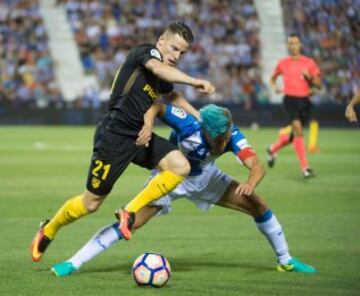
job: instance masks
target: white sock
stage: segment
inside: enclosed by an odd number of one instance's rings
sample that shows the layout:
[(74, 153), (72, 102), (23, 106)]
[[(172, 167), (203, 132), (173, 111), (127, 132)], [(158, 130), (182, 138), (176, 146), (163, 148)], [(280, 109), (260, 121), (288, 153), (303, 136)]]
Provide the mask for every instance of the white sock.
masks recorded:
[(114, 223), (116, 224), (109, 225), (102, 229), (89, 240), (74, 256), (70, 258), (67, 262), (71, 262), (77, 270), (85, 263), (89, 261), (99, 254), (103, 252), (119, 241), (122, 237), (118, 229), (119, 223)]
[(287, 264), (290, 259), (292, 258), (289, 252), (288, 247), (284, 233), (281, 226), (276, 217), (271, 210), (267, 210), (262, 216), (255, 218), (256, 223), (259, 230), (264, 234), (271, 245), (277, 257), (278, 261), (282, 264)]

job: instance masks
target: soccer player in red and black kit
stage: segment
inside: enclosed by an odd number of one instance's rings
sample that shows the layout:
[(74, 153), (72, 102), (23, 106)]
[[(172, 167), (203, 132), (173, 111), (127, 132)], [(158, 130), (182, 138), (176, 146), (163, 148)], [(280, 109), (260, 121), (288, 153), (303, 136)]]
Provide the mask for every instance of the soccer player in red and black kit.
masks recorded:
[(146, 205), (172, 191), (177, 185), (183, 181), (190, 171), (190, 166), (187, 160), (177, 148), (166, 140), (152, 133), (152, 125), (146, 121), (145, 113), (161, 94), (165, 94), (176, 106), (181, 107), (196, 116), (197, 112), (184, 98), (180, 93), (174, 92), (172, 83), (179, 83), (191, 85), (203, 93), (212, 94), (215, 90), (214, 86), (208, 81), (191, 77), (175, 68), (178, 60), (188, 49), (193, 40), (192, 31), (183, 23), (177, 22), (168, 26), (155, 45), (141, 45), (130, 50), (125, 61), (118, 71), (114, 79), (110, 100), (107, 111), (97, 127), (94, 138), (93, 153), (89, 170), (85, 192), (70, 199), (62, 206), (51, 220), (45, 220), (41, 225), (31, 245), (31, 253), (33, 261), (38, 262), (60, 228), (84, 216), (97, 210), (111, 190), (116, 181), (126, 169), (131, 162), (147, 169), (158, 169), (162, 172), (155, 178), (122, 210), (117, 211), (117, 215), (120, 221), (119, 229), (125, 239), (131, 239), (131, 227), (134, 221), (136, 213)]
[[(276, 93), (284, 93), (283, 102), (288, 119), (292, 129), (290, 134), (285, 133), (279, 135), (278, 141), (267, 148), (268, 158), (268, 165), (272, 167), (275, 161), (277, 152), (282, 148), (292, 142), (294, 147), (295, 152), (299, 160), (301, 169), (303, 173), (304, 178), (309, 178), (315, 176), (314, 171), (309, 167), (306, 156), (306, 151), (303, 134), (303, 127), (308, 121), (311, 114), (311, 102), (309, 97), (311, 88), (315, 87), (319, 89), (322, 87), (320, 76), (320, 71), (314, 60), (301, 54), (301, 42), (298, 34), (293, 34), (289, 36), (287, 41), (290, 54), (291, 55), (279, 61), (272, 75), (270, 83), (273, 89)], [(284, 88), (282, 91), (276, 84), (276, 78), (281, 75), (283, 76)]]

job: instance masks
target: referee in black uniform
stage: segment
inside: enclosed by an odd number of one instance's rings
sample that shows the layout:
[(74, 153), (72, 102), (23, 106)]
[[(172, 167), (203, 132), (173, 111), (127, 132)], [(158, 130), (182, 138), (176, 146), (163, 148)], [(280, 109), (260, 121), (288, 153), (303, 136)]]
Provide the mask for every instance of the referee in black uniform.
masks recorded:
[(154, 101), (158, 99), (161, 94), (165, 94), (165, 98), (170, 98), (173, 105), (181, 107), (196, 116), (196, 111), (183, 97), (180, 93), (174, 92), (172, 83), (179, 83), (191, 85), (203, 93), (210, 94), (215, 91), (214, 86), (208, 81), (191, 77), (175, 68), (178, 61), (188, 49), (193, 40), (193, 35), (189, 27), (179, 21), (169, 25), (160, 37), (155, 45), (140, 45), (130, 50), (124, 63), (118, 70), (113, 82), (109, 105), (103, 118), (97, 127), (94, 138), (93, 154), (89, 170), (85, 192), (70, 199), (61, 207), (52, 219), (43, 221), (32, 243), (31, 250), (33, 261), (40, 261), (42, 255), (61, 227), (97, 210), (105, 198), (110, 192), (114, 184), (131, 162), (148, 169), (157, 168), (162, 172), (150, 182), (123, 210), (117, 211), (117, 215), (120, 220), (120, 232), (125, 239), (131, 239), (131, 228), (135, 218), (134, 214), (143, 208), (147, 204), (163, 196), (174, 189), (188, 174), (190, 170), (190, 165), (180, 151), (166, 140), (152, 133), (152, 125), (144, 120), (144, 115)]

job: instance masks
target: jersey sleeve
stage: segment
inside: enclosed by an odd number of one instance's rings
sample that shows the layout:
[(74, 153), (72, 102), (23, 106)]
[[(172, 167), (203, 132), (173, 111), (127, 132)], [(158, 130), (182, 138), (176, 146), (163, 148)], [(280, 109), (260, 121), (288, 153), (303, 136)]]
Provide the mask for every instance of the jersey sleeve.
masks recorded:
[(194, 130), (194, 124), (197, 124), (196, 120), (182, 109), (170, 105), (166, 105), (166, 109), (164, 114), (161, 119), (165, 123), (174, 129), (180, 137), (185, 137), (191, 135)]
[(149, 60), (154, 58), (162, 62), (162, 57), (160, 52), (153, 46), (149, 45), (150, 46), (142, 46), (135, 49), (135, 53), (134, 53), (137, 64), (144, 66)]
[(230, 150), (236, 155), (238, 159), (242, 162), (246, 159), (252, 156), (256, 156), (256, 153), (248, 142), (244, 135), (240, 131), (237, 127), (233, 127), (231, 138), (229, 145)]
[(279, 61), (276, 66), (274, 70), (272, 75), (274, 76), (278, 76), (282, 74), (282, 70), (281, 63), (282, 65), (281, 61)]
[(311, 59), (310, 62), (309, 67), (309, 71), (311, 76), (317, 76), (321, 75), (321, 72), (319, 68), (315, 62), (315, 61)]

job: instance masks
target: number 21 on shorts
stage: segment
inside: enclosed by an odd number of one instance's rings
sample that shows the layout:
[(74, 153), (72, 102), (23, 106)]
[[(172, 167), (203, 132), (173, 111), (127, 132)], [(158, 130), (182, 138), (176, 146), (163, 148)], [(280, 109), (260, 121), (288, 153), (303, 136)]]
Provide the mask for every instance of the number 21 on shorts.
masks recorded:
[(100, 160), (95, 160), (95, 167), (92, 171), (92, 175), (98, 178), (99, 178), (99, 174), (102, 180), (106, 180), (107, 177), (111, 167), (111, 164), (105, 164)]

